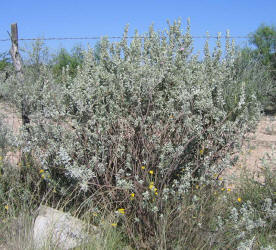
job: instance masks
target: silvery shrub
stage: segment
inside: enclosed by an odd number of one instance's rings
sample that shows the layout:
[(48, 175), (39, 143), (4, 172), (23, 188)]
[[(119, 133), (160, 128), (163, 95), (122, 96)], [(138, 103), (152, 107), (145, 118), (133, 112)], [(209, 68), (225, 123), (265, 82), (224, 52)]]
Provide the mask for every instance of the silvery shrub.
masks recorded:
[[(208, 40), (205, 45), (203, 57), (193, 53), (193, 41), (190, 31), (190, 22), (184, 32), (180, 20), (171, 23), (165, 31), (155, 31), (152, 25), (142, 39), (137, 32), (132, 40), (128, 40), (128, 26), (120, 42), (111, 42), (106, 38), (101, 39), (99, 58), (95, 59), (93, 49), (84, 50), (84, 62), (73, 79), (64, 68), (60, 82), (56, 83), (48, 67), (41, 65), (39, 75), (35, 79), (25, 73), (25, 86), (18, 86), (14, 93), (27, 99), (30, 111), (29, 134), (26, 130), (22, 135), (21, 148), (32, 155), (38, 167), (45, 171), (44, 180), (50, 185), (54, 185), (57, 191), (61, 193), (69, 187), (82, 193), (82, 196), (104, 201), (113, 210), (123, 207), (125, 216), (129, 221), (144, 225), (138, 229), (145, 233), (151, 231), (154, 226), (154, 217), (161, 213), (165, 203), (171, 199), (179, 199), (186, 194), (195, 182), (209, 184), (214, 182), (213, 176), (231, 164), (231, 153), (235, 147), (239, 145), (243, 136), (259, 118), (261, 108), (259, 95), (266, 95), (269, 87), (244, 71), (239, 72), (238, 57), (234, 42), (226, 39), (225, 52), (224, 56), (219, 34), (215, 49), (210, 52)], [(16, 80), (11, 77), (3, 86), (12, 85)]]

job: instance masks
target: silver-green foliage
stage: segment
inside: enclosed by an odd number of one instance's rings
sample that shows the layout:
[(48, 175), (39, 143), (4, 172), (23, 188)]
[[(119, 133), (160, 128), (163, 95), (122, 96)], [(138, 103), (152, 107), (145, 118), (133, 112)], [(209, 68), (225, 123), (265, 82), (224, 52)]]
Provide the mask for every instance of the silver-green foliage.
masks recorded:
[[(55, 86), (49, 70), (43, 66), (39, 77), (31, 82), (35, 94), (30, 94), (28, 99), (32, 110), (30, 129), (31, 133), (23, 138), (24, 150), (32, 153), (37, 162), (47, 173), (46, 181), (57, 186), (61, 190), (64, 186), (73, 185), (88, 194), (101, 190), (103, 194), (114, 206), (126, 208), (126, 213), (132, 214), (138, 221), (147, 218), (143, 215), (154, 214), (162, 210), (162, 205), (170, 196), (179, 197), (189, 190), (192, 181), (210, 182), (208, 176), (212, 176), (230, 164), (230, 153), (234, 145), (239, 143), (245, 132), (258, 118), (261, 107), (254, 91), (247, 91), (251, 83), (249, 78), (245, 80), (237, 74), (235, 60), (237, 56), (234, 45), (227, 38), (226, 47), (226, 56), (222, 56), (222, 50), (219, 37), (215, 50), (211, 53), (206, 42), (203, 59), (193, 53), (193, 45), (189, 22), (185, 32), (182, 31), (181, 22), (177, 21), (168, 25), (168, 29), (162, 32), (156, 32), (151, 26), (144, 39), (139, 38), (138, 32), (129, 44), (127, 39), (128, 27), (121, 42), (111, 43), (105, 37), (100, 44), (101, 49), (100, 58), (94, 59), (92, 48), (84, 53), (84, 62), (74, 79), (64, 69), (62, 79), (64, 85)], [(131, 192), (135, 194), (135, 199), (129, 200)], [(19, 87), (19, 92), (25, 93), (24, 87)], [(151, 225), (147, 220), (146, 225)]]
[[(32, 141), (28, 146), (34, 151), (45, 169), (58, 168), (70, 178), (78, 180), (84, 191), (94, 188), (93, 184), (104, 185), (102, 184), (116, 185), (124, 180), (125, 186), (133, 189), (137, 181), (146, 181), (146, 172), (152, 169), (161, 189), (173, 181), (174, 177), (181, 182), (181, 178), (176, 177), (182, 170), (183, 174), (188, 169), (194, 173), (203, 170), (199, 175), (209, 171), (210, 166), (217, 163), (217, 159), (224, 158), (227, 150), (247, 129), (249, 120), (256, 119), (259, 111), (258, 101), (254, 95), (248, 96), (246, 90), (246, 83), (236, 79), (233, 72), (235, 51), (227, 42), (227, 56), (223, 58), (220, 40), (211, 56), (206, 44), (204, 60), (199, 60), (198, 55), (192, 55), (192, 41), (188, 27), (186, 33), (182, 34), (180, 22), (176, 22), (164, 32), (156, 33), (152, 27), (144, 40), (136, 36), (129, 45), (126, 38), (117, 43), (110, 43), (106, 38), (101, 41), (100, 64), (96, 63), (91, 49), (86, 53), (84, 64), (77, 74), (76, 78), (72, 79), (65, 74), (65, 80), (68, 87), (61, 93), (57, 93), (47, 87), (47, 81), (43, 82), (39, 97), (34, 103), (42, 108), (36, 111), (36, 118), (32, 125)], [(58, 100), (52, 100), (55, 95), (59, 96)], [(145, 170), (140, 169), (142, 165), (146, 166)], [(217, 167), (223, 167), (221, 161)], [(230, 109), (226, 102), (231, 102)], [(127, 37), (127, 27), (124, 36)]]

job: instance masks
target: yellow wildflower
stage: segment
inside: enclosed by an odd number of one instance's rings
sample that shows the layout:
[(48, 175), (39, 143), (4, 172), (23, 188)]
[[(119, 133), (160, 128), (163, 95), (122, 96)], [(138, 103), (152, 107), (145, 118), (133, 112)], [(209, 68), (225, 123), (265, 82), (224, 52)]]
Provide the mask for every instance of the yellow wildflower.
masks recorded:
[(225, 189), (226, 188), (221, 188), (221, 191), (224, 191)]
[(133, 200), (135, 196), (135, 193), (131, 193), (130, 195), (130, 199)]
[(242, 200), (239, 196), (237, 200), (239, 202), (241, 202)]
[(42, 173), (41, 178), (45, 179), (45, 174), (43, 174)]
[(150, 169), (149, 174), (153, 175), (155, 173), (153, 172), (155, 171), (151, 170)]
[(199, 189), (199, 185), (194, 186), (197, 188), (195, 189)]
[(205, 149), (203, 148), (199, 151), (200, 155), (203, 155)]
[(156, 190), (155, 195), (158, 195), (158, 192)]
[(144, 170), (145, 168), (145, 166), (141, 166), (141, 169)]
[(40, 169), (39, 173), (44, 173), (44, 170), (42, 169)]
[(94, 211), (92, 215), (95, 217), (97, 217), (99, 215), (95, 212)]
[(112, 223), (111, 226), (116, 227), (117, 225), (117, 223)]
[(154, 187), (154, 184), (150, 183), (149, 188), (151, 191)]
[(7, 206), (6, 204), (4, 208), (6, 209), (4, 210), (6, 210), (10, 209), (9, 208), (8, 204)]
[(125, 214), (125, 209), (124, 208), (120, 208), (119, 210), (118, 208), (118, 212), (122, 214)]
[(231, 190), (231, 188), (227, 188), (227, 191), (230, 192)]

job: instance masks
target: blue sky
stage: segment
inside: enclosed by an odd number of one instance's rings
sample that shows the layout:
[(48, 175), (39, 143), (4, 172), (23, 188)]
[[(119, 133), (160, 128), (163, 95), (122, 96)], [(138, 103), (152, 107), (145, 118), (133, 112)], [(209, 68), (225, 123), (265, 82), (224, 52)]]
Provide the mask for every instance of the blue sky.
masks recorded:
[[(192, 35), (204, 35), (207, 30), (211, 35), (215, 35), (221, 31), (223, 35), (228, 28), (232, 36), (243, 36), (255, 30), (262, 23), (276, 25), (276, 0), (270, 0), (181, 0), (172, 0), (168, 1), (162, 0), (130, 0), (126, 1), (122, 0), (111, 1), (73, 0), (13, 0), (11, 1), (3, 0), (1, 4), (1, 14), (0, 39), (8, 37), (7, 31), (9, 31), (11, 23), (17, 22), (19, 30), (19, 37), (23, 38), (42, 37), (53, 37), (110, 36), (118, 36), (122, 35), (125, 24), (130, 24), (130, 35), (136, 28), (141, 34), (147, 31), (149, 26), (154, 22), (156, 29), (163, 29), (167, 27), (166, 20), (173, 21), (180, 17), (185, 24), (187, 18), (191, 17), (191, 31)], [(65, 47), (69, 50), (73, 45), (80, 44), (86, 46), (88, 42), (93, 45), (95, 41), (47, 41), (46, 45), (53, 49), (57, 49), (61, 47)], [(201, 50), (205, 40), (194, 39), (195, 51)], [(10, 48), (10, 42), (0, 42), (0, 53)], [(238, 40), (235, 42), (239, 44), (244, 44), (245, 40)], [(22, 46), (27, 44), (21, 43)]]

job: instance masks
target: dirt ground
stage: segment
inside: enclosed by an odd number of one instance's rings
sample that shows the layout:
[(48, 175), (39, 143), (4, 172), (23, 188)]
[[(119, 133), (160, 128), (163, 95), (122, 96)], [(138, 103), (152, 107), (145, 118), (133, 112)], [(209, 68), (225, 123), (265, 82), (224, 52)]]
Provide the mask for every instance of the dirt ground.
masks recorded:
[[(260, 172), (263, 166), (262, 158), (266, 157), (269, 158), (274, 151), (273, 147), (276, 147), (276, 116), (263, 116), (259, 122), (258, 126), (254, 132), (247, 135), (242, 148), (238, 162), (230, 169), (225, 170), (221, 175), (227, 187), (231, 187), (233, 188), (244, 168), (254, 174), (254, 178), (259, 181), (263, 182), (263, 177)], [(0, 119), (3, 119), (4, 123), (7, 124), (8, 128), (12, 130), (15, 135), (18, 134), (22, 123), (20, 116), (20, 112), (17, 111), (16, 108), (0, 100)], [(8, 152), (6, 157), (9, 162), (14, 165), (18, 164), (20, 157), (20, 152)], [(276, 162), (274, 165), (274, 170), (276, 170)]]
[(3, 120), (3, 121), (8, 128), (13, 130), (14, 133), (17, 134), (19, 133), (19, 130), (22, 124), (20, 117), (20, 113), (15, 109), (17, 108), (0, 100), (0, 115)]
[[(238, 181), (240, 176), (244, 171), (249, 172), (249, 174), (253, 176), (254, 180), (264, 183), (264, 177), (262, 173), (264, 166), (263, 160), (265, 159), (272, 167), (271, 171), (276, 171), (276, 157), (275, 151), (276, 147), (276, 116), (263, 116), (260, 120), (255, 131), (247, 135), (245, 140), (244, 140), (242, 149), (241, 149), (238, 162), (230, 169), (225, 170), (222, 174), (222, 177), (227, 187), (234, 188)], [(275, 154), (275, 156), (273, 159), (273, 154)]]
[[(20, 131), (20, 129), (22, 125), (22, 121), (20, 117), (20, 114), (16, 108), (16, 107), (6, 103), (0, 100), (0, 119), (2, 119), (2, 121), (7, 127), (14, 135), (18, 135)], [(9, 151), (11, 152), (7, 152), (5, 159), (5, 160), (13, 166), (17, 166), (20, 160), (21, 155), (19, 151), (15, 152)]]

